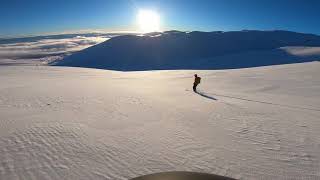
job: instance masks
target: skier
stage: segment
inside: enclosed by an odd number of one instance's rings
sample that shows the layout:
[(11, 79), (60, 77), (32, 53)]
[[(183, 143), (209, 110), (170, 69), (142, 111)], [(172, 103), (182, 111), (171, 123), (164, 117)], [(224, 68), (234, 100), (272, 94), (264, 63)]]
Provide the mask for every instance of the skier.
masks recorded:
[(199, 75), (196, 74), (194, 75), (195, 79), (193, 85), (193, 91), (196, 92), (197, 92), (196, 88), (199, 83), (200, 85), (201, 78), (197, 76)]

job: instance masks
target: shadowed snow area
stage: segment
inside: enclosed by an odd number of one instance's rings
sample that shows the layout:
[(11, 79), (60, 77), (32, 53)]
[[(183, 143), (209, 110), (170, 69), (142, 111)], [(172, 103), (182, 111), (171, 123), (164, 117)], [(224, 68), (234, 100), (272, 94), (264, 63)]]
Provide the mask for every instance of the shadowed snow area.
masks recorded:
[[(164, 171), (192, 171), (222, 175), (238, 179), (320, 179), (320, 120), (320, 62), (306, 63), (232, 70), (179, 70), (128, 72), (110, 71), (94, 69), (40, 66), (0, 66), (0, 179), (126, 179)], [(198, 74), (202, 79), (199, 89), (200, 94), (192, 93), (193, 73)], [(302, 49), (299, 49), (299, 53), (310, 53)]]
[(185, 69), (231, 69), (295, 63), (315, 61), (320, 59), (320, 36), (286, 31), (251, 31), (211, 32), (190, 32), (169, 31), (161, 33), (150, 33), (142, 36), (132, 35), (119, 36), (83, 50), (66, 57), (63, 60), (55, 62), (55, 65), (65, 66), (84, 67), (125, 71), (148, 70)]

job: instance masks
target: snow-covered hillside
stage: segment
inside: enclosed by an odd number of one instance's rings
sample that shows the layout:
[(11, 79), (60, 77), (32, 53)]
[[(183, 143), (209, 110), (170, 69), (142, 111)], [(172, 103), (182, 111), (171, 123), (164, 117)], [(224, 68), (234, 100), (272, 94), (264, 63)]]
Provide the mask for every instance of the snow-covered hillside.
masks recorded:
[[(290, 53), (286, 48), (306, 47), (310, 48), (315, 47), (320, 47), (320, 36), (286, 31), (251, 31), (211, 32), (190, 32), (168, 31), (169, 32), (144, 34), (143, 36), (132, 35), (118, 36), (104, 42), (75, 53), (65, 58), (61, 61), (56, 62), (56, 65), (64, 66), (85, 67), (126, 71), (135, 70), (153, 70), (160, 69), (164, 70), (171, 69), (227, 69), (252, 67), (314, 61), (320, 59), (320, 54), (318, 50), (316, 54), (312, 53), (300, 55)], [(264, 56), (252, 56), (254, 54), (262, 55)], [(265, 59), (261, 61), (260, 57)], [(277, 58), (269, 58), (271, 56)]]
[[(156, 172), (182, 170), (212, 173), (240, 179), (320, 179), (320, 79), (320, 62), (305, 63), (234, 70), (202, 71), (181, 70), (171, 71), (122, 72), (80, 68), (33, 66), (0, 66), (0, 179), (126, 179)], [(198, 73), (203, 79), (199, 87), (200, 94), (192, 93), (193, 73)], [(295, 52), (306, 53), (310, 52), (298, 48)]]

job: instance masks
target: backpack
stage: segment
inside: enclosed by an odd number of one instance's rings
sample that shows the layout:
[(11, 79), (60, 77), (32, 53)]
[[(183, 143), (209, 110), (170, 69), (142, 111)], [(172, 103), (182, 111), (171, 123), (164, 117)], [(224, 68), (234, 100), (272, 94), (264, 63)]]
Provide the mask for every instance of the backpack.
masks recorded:
[(198, 76), (195, 81), (197, 83), (195, 84), (200, 84), (201, 80), (200, 76), (199, 78)]

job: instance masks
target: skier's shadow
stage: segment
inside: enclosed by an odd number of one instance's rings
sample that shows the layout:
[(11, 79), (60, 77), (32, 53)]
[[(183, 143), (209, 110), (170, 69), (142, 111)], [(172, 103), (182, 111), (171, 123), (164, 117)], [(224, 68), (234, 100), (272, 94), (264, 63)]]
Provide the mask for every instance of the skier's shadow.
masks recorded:
[(195, 91), (195, 93), (196, 93), (203, 97), (213, 100), (219, 100), (211, 96), (209, 96), (201, 92)]

